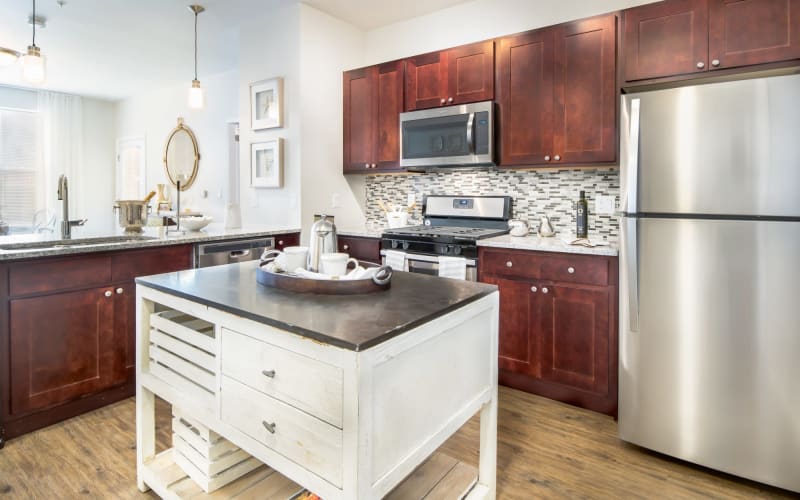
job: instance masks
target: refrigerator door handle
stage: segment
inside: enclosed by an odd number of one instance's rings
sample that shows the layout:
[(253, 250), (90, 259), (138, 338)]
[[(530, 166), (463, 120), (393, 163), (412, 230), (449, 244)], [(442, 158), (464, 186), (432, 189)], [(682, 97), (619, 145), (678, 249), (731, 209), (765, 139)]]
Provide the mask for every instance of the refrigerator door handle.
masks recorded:
[(638, 332), (639, 328), (639, 282), (638, 273), (639, 269), (638, 246), (638, 226), (639, 222), (638, 218), (627, 217), (626, 222), (627, 234), (625, 240), (625, 245), (627, 273), (628, 302), (629, 322), (629, 330), (632, 332)]
[(639, 155), (640, 113), (640, 98), (635, 98), (630, 100), (630, 126), (628, 138), (627, 164), (625, 169), (626, 181), (625, 199), (622, 204), (623, 210), (627, 213), (636, 213), (638, 209), (637, 205), (638, 187)]

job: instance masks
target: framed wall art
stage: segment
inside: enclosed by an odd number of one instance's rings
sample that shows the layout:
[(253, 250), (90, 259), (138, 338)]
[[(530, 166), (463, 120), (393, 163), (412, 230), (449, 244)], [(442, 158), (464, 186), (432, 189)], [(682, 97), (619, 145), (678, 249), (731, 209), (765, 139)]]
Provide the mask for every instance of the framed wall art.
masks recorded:
[(251, 186), (258, 188), (278, 188), (282, 187), (282, 165), (283, 161), (282, 154), (283, 138), (278, 138), (272, 140), (251, 144)]
[(274, 78), (250, 84), (251, 126), (252, 130), (256, 130), (283, 127), (283, 78)]

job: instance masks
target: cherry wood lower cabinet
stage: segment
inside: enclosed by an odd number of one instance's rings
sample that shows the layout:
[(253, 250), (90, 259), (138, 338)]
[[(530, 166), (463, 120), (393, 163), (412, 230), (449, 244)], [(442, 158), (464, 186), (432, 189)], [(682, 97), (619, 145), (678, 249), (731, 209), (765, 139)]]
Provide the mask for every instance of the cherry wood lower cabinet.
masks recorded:
[(479, 280), (497, 285), (500, 291), (499, 379), (502, 384), (614, 416), (617, 411), (617, 305), (617, 257), (564, 254), (480, 248)]
[(300, 233), (288, 233), (286, 234), (280, 234), (274, 235), (275, 243), (275, 249), (282, 250), (287, 247), (292, 246), (298, 246), (300, 242)]
[(338, 236), (338, 247), (340, 252), (348, 253), (352, 257), (359, 260), (380, 264), (381, 260), (380, 251), (380, 239), (367, 237), (343, 236)]
[(133, 395), (135, 355), (135, 277), (192, 268), (192, 244), (163, 247), (15, 261), (0, 265), (0, 302), (5, 312), (0, 320), (0, 390), (0, 445), (8, 439)]

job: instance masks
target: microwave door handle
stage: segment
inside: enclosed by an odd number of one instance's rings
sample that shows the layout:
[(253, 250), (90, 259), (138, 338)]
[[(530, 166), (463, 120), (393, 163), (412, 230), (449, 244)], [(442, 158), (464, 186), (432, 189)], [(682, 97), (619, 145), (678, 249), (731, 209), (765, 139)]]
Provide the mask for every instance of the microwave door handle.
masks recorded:
[(473, 131), (474, 125), (474, 119), (475, 113), (473, 112), (468, 115), (468, 118), (466, 128), (466, 137), (468, 150), (470, 153), (474, 153), (474, 135)]

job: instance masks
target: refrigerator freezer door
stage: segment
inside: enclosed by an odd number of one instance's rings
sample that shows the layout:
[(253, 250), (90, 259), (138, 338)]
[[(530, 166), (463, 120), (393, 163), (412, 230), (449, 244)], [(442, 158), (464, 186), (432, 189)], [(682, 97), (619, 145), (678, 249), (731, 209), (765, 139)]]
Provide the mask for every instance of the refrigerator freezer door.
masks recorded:
[(800, 122), (800, 75), (790, 75), (638, 93), (623, 96), (621, 147), (623, 199), (627, 199), (630, 150), (637, 145), (629, 140), (632, 121), (631, 103), (640, 99), (640, 134), (638, 146), (638, 210), (622, 209), (626, 212), (800, 217), (800, 142), (797, 138)]
[[(800, 222), (789, 222), (641, 218), (635, 223), (638, 228), (638, 302), (638, 331), (631, 331), (630, 320), (628, 246), (621, 246), (620, 377), (619, 433), (622, 439), (699, 464), (800, 492), (800, 391), (796, 390), (800, 374), (800, 262)], [(625, 233), (629, 226), (625, 217), (621, 226)]]

